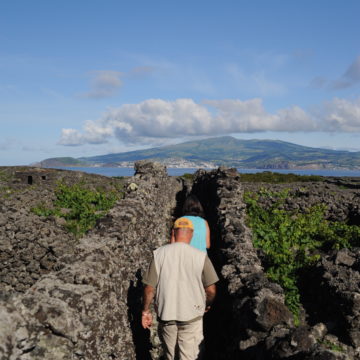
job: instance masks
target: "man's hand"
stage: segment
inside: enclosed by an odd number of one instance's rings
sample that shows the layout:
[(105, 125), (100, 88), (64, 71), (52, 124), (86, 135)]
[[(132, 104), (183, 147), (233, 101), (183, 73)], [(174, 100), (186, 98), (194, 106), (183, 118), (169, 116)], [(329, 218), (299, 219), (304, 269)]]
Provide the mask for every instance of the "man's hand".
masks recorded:
[(142, 311), (142, 317), (141, 322), (144, 329), (150, 329), (150, 328), (152, 324), (152, 315), (150, 311), (149, 310), (147, 311)]
[(152, 315), (150, 311), (150, 305), (154, 297), (155, 292), (155, 288), (149, 285), (144, 286), (143, 301), (143, 306), (141, 323), (144, 329), (148, 329), (151, 327), (152, 323)]

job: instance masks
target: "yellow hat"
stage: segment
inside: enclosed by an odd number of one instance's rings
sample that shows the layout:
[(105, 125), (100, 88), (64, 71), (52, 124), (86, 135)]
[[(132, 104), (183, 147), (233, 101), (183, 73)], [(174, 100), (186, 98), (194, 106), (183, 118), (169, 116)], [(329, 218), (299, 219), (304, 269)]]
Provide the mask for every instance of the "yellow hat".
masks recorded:
[(177, 219), (174, 224), (174, 229), (183, 228), (188, 228), (194, 230), (194, 227), (192, 222), (188, 218), (182, 217)]

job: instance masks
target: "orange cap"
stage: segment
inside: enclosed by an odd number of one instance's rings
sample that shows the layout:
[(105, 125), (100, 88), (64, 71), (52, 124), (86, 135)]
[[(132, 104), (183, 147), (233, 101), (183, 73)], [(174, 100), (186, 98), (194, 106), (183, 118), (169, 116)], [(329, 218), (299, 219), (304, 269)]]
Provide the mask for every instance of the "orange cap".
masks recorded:
[(176, 220), (174, 224), (174, 229), (183, 228), (188, 228), (194, 230), (194, 227), (192, 221), (187, 218), (183, 217), (181, 217)]

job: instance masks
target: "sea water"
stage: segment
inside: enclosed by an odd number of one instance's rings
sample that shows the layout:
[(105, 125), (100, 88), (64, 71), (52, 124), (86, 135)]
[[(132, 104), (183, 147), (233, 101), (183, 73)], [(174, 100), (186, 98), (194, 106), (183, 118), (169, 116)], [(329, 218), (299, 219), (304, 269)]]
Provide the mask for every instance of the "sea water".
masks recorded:
[[(347, 170), (324, 170), (326, 169), (319, 170), (309, 169), (303, 170), (281, 169), (238, 169), (239, 173), (257, 173), (261, 172), (268, 171), (279, 173), (286, 174), (290, 173), (300, 175), (315, 175), (324, 176), (347, 177), (360, 177), (360, 170), (355, 171)], [(129, 167), (69, 167), (57, 167), (61, 169), (78, 171), (112, 177), (119, 176), (134, 176), (134, 169)], [(186, 173), (192, 174), (198, 170), (198, 168), (167, 168), (167, 171), (170, 176), (180, 176)], [(210, 169), (204, 169), (207, 170), (212, 170)]]

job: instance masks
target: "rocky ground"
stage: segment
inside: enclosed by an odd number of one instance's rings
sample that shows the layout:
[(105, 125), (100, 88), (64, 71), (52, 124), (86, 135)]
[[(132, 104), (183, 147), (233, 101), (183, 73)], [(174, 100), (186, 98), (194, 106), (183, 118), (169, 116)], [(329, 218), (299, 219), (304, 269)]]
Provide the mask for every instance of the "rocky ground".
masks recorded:
[[(193, 181), (169, 177), (163, 165), (139, 161), (136, 165), (136, 176), (125, 179), (114, 179), (75, 172), (26, 168), (0, 168), (0, 360), (61, 359), (160, 359), (161, 352), (155, 326), (151, 333), (140, 329), (141, 277), (150, 259), (152, 250), (168, 241), (171, 226), (187, 193), (192, 191), (202, 200), (211, 227), (212, 248), (209, 254), (221, 278), (218, 297), (212, 311), (205, 316), (205, 332), (207, 343), (207, 359), (360, 359), (360, 249), (342, 250), (324, 255), (312, 272), (304, 279), (308, 302), (305, 309), (307, 316), (301, 326), (294, 326), (292, 315), (284, 304), (284, 293), (280, 286), (269, 281), (264, 273), (261, 260), (252, 244), (250, 229), (246, 225), (246, 208), (242, 199), (244, 190), (257, 191), (262, 185), (277, 190), (290, 187), (296, 199), (285, 205), (289, 208), (305, 209), (309, 204), (322, 202), (328, 204), (328, 219), (347, 221), (354, 225), (360, 225), (360, 180), (329, 178), (323, 183), (298, 183), (279, 185), (244, 183), (236, 170), (221, 168), (210, 172), (198, 171)], [(54, 197), (54, 189), (58, 180), (73, 183), (84, 182), (95, 188), (101, 186), (111, 190), (123, 191), (125, 195), (91, 231), (78, 240), (66, 231), (62, 219), (54, 217), (42, 218), (29, 211), (40, 202), (51, 203)]]

